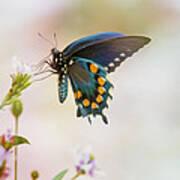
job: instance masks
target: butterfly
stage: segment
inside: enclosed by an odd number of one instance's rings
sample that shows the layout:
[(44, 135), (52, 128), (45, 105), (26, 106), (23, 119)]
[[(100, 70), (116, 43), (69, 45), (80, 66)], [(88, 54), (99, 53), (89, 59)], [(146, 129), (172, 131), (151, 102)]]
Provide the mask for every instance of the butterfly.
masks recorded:
[(118, 32), (104, 32), (85, 37), (74, 42), (69, 45), (62, 51), (61, 51), (56, 48), (52, 48), (50, 54), (52, 58), (48, 61), (46, 61), (51, 68), (52, 68), (54, 73), (58, 74), (58, 82), (59, 99), (60, 103), (64, 102), (67, 96), (68, 92), (68, 79), (69, 79), (74, 93), (75, 103), (77, 107), (77, 117), (87, 117), (91, 124), (90, 114), (96, 117), (96, 115), (100, 115), (104, 123), (108, 124), (107, 117), (103, 114), (103, 110), (108, 107), (107, 102), (108, 98), (113, 99), (109, 91), (113, 86), (111, 82), (107, 78), (107, 74), (115, 71), (116, 68), (127, 58), (133, 55), (137, 50), (141, 48), (145, 45), (150, 42), (150, 38), (142, 36), (127, 36)]

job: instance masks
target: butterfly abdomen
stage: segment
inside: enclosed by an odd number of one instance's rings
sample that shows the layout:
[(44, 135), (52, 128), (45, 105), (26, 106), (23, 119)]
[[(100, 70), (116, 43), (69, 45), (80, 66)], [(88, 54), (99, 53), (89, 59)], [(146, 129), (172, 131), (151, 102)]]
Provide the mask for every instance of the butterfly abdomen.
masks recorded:
[(58, 91), (59, 89), (59, 100), (62, 104), (64, 102), (67, 96), (68, 90), (68, 75), (67, 74), (65, 75), (66, 74), (63, 74), (59, 75), (59, 84), (58, 89), (59, 87)]

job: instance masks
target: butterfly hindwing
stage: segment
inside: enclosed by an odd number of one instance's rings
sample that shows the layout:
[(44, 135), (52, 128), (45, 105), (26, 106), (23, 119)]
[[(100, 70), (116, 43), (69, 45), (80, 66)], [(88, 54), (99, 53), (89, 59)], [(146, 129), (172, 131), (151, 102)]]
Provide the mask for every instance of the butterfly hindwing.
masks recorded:
[(70, 44), (63, 52), (64, 56), (68, 58), (71, 57), (80, 57), (90, 59), (94, 62), (98, 64), (99, 64), (105, 68), (107, 72), (113, 72), (117, 66), (119, 66), (126, 58), (131, 56), (134, 53), (140, 48), (141, 48), (150, 41), (150, 39), (146, 37), (142, 36), (126, 36), (120, 33), (114, 32), (104, 32), (106, 33), (101, 33), (86, 37), (74, 42), (74, 43)]
[(77, 112), (77, 116), (88, 117), (92, 114), (93, 116), (100, 115), (101, 115), (105, 123), (107, 123), (106, 117), (104, 116), (102, 111), (106, 106), (107, 108), (107, 101), (108, 97), (110, 97), (109, 91), (112, 86), (112, 84), (108, 81), (106, 77), (107, 73), (102, 67), (95, 63), (91, 60), (77, 57), (77, 58), (72, 59), (74, 60), (74, 64), (69, 68), (69, 77), (73, 88), (76, 105), (78, 106)]

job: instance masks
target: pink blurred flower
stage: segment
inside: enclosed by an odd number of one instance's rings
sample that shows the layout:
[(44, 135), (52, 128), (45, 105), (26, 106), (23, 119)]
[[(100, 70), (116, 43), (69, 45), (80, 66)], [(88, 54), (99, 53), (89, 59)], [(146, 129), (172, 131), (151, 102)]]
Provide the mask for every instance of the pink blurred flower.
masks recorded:
[(5, 135), (4, 133), (1, 137), (0, 135), (0, 145), (2, 146), (7, 150), (9, 150), (5, 146), (8, 144), (14, 143), (14, 139), (15, 141), (14, 136), (11, 135), (11, 131), (9, 129)]
[(81, 172), (82, 174), (87, 175), (91, 177), (94, 177), (97, 173), (97, 167), (94, 155), (91, 153), (91, 149), (89, 146), (83, 149), (77, 149), (75, 152), (76, 164), (76, 168), (77, 172)]
[(6, 150), (3, 146), (0, 145), (0, 180), (4, 180), (7, 179), (10, 173), (10, 169), (9, 166), (8, 161), (10, 154), (10, 152)]
[(0, 135), (0, 180), (4, 180), (8, 177), (10, 173), (9, 162), (10, 153), (11, 153), (9, 149), (9, 145), (7, 144), (13, 143), (14, 139), (12, 135), (11, 136), (11, 132), (9, 129), (5, 135), (4, 133), (1, 137)]

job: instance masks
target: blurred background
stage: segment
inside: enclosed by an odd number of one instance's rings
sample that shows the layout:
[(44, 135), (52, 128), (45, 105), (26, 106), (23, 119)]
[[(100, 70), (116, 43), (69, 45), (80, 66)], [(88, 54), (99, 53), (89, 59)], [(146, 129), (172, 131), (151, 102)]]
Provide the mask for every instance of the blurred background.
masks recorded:
[[(20, 134), (28, 138), (31, 143), (30, 147), (24, 145), (19, 148), (19, 180), (30, 179), (30, 172), (35, 169), (39, 171), (41, 180), (49, 180), (63, 169), (70, 168), (69, 172), (65, 179), (69, 179), (75, 174), (73, 152), (76, 145), (84, 146), (91, 145), (99, 167), (107, 176), (93, 179), (114, 180), (180, 180), (180, 113), (179, 109), (180, 99), (180, 74), (179, 70), (180, 64), (180, 22), (180, 0), (174, 0), (82, 0), (13, 0), (0, 0), (0, 99), (4, 97), (10, 86), (10, 75), (13, 71), (11, 63), (12, 56), (16, 56), (25, 62), (35, 63), (47, 55), (52, 47), (36, 34), (40, 32), (50, 40), (55, 31), (58, 37), (58, 48), (62, 49), (71, 42), (85, 36), (105, 31), (116, 31), (130, 35), (144, 35), (151, 38), (152, 42), (126, 61), (122, 66), (109, 76), (115, 87), (113, 93), (114, 99), (109, 102), (110, 108), (105, 112), (110, 122), (108, 126), (104, 125), (100, 118), (94, 119), (91, 127), (85, 119), (76, 119), (76, 109), (70, 85), (68, 98), (63, 105), (58, 102), (57, 80), (56, 76), (35, 83), (23, 93), (24, 111), (20, 121)], [(1, 134), (8, 129), (13, 129), (14, 121), (7, 108), (1, 112), (0, 129)], [(78, 179), (88, 179), (86, 176)], [(9, 179), (13, 179), (13, 173)]]

